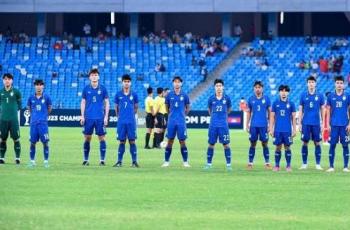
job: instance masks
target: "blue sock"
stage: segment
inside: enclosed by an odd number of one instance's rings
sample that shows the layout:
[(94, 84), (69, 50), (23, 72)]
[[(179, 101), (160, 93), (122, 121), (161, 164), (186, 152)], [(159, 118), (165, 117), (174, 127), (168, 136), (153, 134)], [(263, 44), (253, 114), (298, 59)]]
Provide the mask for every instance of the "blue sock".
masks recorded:
[(49, 147), (48, 142), (44, 143), (43, 142), (43, 146), (44, 160), (47, 161), (48, 161), (49, 157)]
[(86, 141), (85, 141), (83, 146), (84, 152), (84, 161), (88, 161), (89, 160), (90, 146), (90, 142)]
[(214, 153), (214, 148), (212, 148), (208, 147), (207, 152), (207, 164), (212, 164), (212, 161)]
[(291, 165), (292, 154), (290, 148), (289, 150), (285, 150), (285, 157), (287, 165), (287, 167), (290, 167)]
[(343, 145), (343, 154), (344, 164), (344, 168), (347, 168), (348, 167), (349, 157), (349, 148), (347, 144), (345, 145)]
[(279, 167), (281, 158), (281, 152), (279, 151), (275, 151), (275, 166), (278, 167)]
[(106, 142), (107, 141), (104, 140), (100, 141), (100, 160), (103, 161), (105, 160), (106, 152)]
[(269, 148), (267, 147), (263, 147), (263, 156), (264, 154), (265, 163), (269, 163)]
[(188, 151), (186, 146), (182, 146), (184, 147), (181, 147), (181, 152), (184, 163), (185, 162), (189, 161), (188, 160)]
[(165, 150), (165, 162), (169, 162), (172, 150), (172, 148), (170, 147), (166, 147)]
[(137, 147), (135, 143), (134, 144), (130, 144), (130, 152), (132, 159), (133, 164), (135, 162), (137, 162)]
[(307, 164), (308, 152), (308, 146), (306, 145), (302, 145), (301, 154), (302, 152), (302, 158), (303, 164)]
[(251, 147), (249, 149), (249, 163), (253, 163), (255, 155), (255, 148)]
[(335, 152), (336, 145), (335, 144), (331, 144), (329, 151), (329, 160), (330, 168), (334, 168), (334, 164)]
[(316, 145), (315, 148), (315, 152), (316, 164), (320, 164), (321, 158), (321, 146), (320, 145)]
[(34, 161), (35, 160), (36, 148), (35, 144), (31, 143), (30, 146), (30, 160)]
[(225, 148), (224, 150), (226, 162), (227, 165), (230, 165), (231, 163), (231, 149), (229, 148)]
[(118, 162), (122, 162), (124, 153), (125, 151), (125, 143), (120, 143), (118, 149)]

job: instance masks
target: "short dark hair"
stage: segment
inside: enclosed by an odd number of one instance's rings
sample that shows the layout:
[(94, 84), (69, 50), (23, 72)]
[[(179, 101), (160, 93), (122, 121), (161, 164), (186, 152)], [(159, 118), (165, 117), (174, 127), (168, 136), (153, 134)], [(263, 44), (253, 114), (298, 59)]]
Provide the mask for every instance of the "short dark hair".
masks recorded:
[(157, 90), (157, 94), (159, 94), (163, 93), (163, 88), (162, 87), (158, 87)]
[(290, 89), (288, 85), (280, 85), (278, 89), (280, 91), (285, 91), (290, 92)]
[(337, 81), (340, 81), (344, 82), (344, 77), (341, 75), (337, 75), (339, 76), (335, 76), (334, 79), (335, 83)]
[(90, 76), (92, 74), (99, 74), (99, 72), (97, 68), (94, 68), (90, 70), (88, 76)]
[(164, 88), (164, 91), (168, 91), (170, 89), (168, 88)]
[(253, 87), (254, 87), (258, 85), (262, 87), (264, 87), (264, 86), (262, 82), (263, 81), (258, 80), (256, 80), (253, 85)]
[(179, 76), (174, 76), (172, 82), (176, 81), (174, 80), (180, 80), (178, 81), (183, 82), (182, 78)]
[(13, 75), (9, 73), (5, 73), (3, 76), (3, 80), (5, 78), (13, 79)]
[(44, 85), (44, 81), (41, 79), (37, 79), (34, 81), (34, 85)]
[(224, 85), (224, 81), (221, 79), (215, 79), (214, 82), (214, 86), (219, 83), (222, 83), (220, 84)]
[(131, 81), (131, 79), (130, 75), (126, 74), (125, 73), (122, 77), (122, 81), (128, 80)]
[(153, 93), (153, 88), (152, 87), (148, 87), (147, 90), (147, 94), (149, 94)]
[(307, 82), (310, 81), (315, 81), (316, 82), (317, 81), (315, 77), (314, 76), (310, 76), (307, 78)]

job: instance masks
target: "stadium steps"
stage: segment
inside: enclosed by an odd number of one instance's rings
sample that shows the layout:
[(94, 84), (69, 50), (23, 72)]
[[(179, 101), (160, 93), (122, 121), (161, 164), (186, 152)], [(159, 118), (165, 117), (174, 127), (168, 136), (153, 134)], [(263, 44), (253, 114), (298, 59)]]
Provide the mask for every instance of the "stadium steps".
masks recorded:
[(234, 63), (236, 60), (240, 58), (241, 51), (242, 49), (250, 46), (250, 42), (242, 42), (237, 45), (215, 69), (209, 73), (207, 78), (206, 81), (200, 83), (193, 89), (189, 95), (190, 99), (191, 102), (195, 102), (200, 95), (211, 87), (214, 80), (218, 78), (221, 78), (229, 69)]

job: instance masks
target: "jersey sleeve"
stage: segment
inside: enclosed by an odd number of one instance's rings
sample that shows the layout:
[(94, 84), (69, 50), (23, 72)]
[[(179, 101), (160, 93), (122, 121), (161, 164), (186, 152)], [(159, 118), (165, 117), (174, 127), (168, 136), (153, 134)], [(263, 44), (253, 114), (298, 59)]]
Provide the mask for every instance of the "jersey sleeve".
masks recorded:
[(267, 108), (270, 108), (271, 106), (271, 101), (269, 97), (266, 97), (266, 100)]
[(227, 108), (228, 110), (232, 108), (232, 103), (230, 97), (227, 96)]
[(272, 105), (272, 110), (270, 111), (275, 112), (276, 112), (276, 103), (275, 101)]
[(48, 96), (47, 95), (46, 102), (48, 107), (52, 107), (52, 101), (50, 97)]
[(211, 111), (212, 98), (210, 96), (208, 99), (207, 106), (210, 111)]
[(85, 99), (86, 99), (86, 88), (84, 88), (82, 94), (82, 98)]
[(118, 94), (117, 92), (114, 98), (114, 103), (117, 105), (119, 105), (119, 99)]
[(331, 106), (331, 94), (329, 94), (327, 98), (327, 103), (326, 104), (327, 106)]
[(107, 89), (104, 87), (104, 99), (108, 99), (109, 97)]
[(170, 95), (169, 93), (166, 97), (165, 102), (166, 105), (170, 106)]
[(250, 112), (252, 111), (252, 107), (251, 98), (249, 98), (247, 103), (247, 107)]
[(32, 105), (31, 101), (31, 97), (29, 97), (27, 101), (27, 107), (30, 108), (31, 108), (31, 103)]
[(189, 97), (186, 93), (185, 100), (185, 105), (189, 105), (190, 103)]
[(321, 93), (320, 96), (320, 105), (323, 106), (324, 106), (326, 102), (325, 103), (325, 99), (323, 95)]
[(291, 110), (292, 114), (294, 112), (296, 112), (296, 107), (294, 102), (291, 102)]
[(134, 93), (134, 103), (137, 104), (139, 103), (138, 97), (136, 93)]
[(299, 103), (300, 106), (304, 106), (304, 102), (303, 97), (304, 99), (304, 94), (302, 94), (300, 98)]
[(19, 111), (22, 107), (22, 96), (20, 91), (18, 90), (16, 91), (17, 95), (17, 101), (18, 109)]

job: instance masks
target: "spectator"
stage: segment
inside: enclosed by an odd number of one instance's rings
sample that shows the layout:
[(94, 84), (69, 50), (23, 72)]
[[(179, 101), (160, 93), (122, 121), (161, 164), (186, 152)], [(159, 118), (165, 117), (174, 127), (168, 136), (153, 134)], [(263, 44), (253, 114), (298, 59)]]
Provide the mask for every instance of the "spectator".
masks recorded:
[(85, 36), (90, 36), (91, 34), (91, 26), (87, 23), (86, 23), (83, 28), (83, 29)]
[(188, 41), (186, 41), (185, 46), (185, 53), (189, 54), (192, 53), (192, 43), (191, 43)]
[(328, 60), (323, 58), (322, 55), (319, 60), (319, 64), (320, 70), (322, 73), (327, 73), (328, 71)]
[(53, 47), (54, 49), (59, 51), (63, 49), (63, 45), (61, 41), (56, 41)]
[(337, 58), (334, 63), (333, 68), (333, 72), (339, 74), (340, 74), (340, 73), (342, 69), (343, 63), (343, 58), (344, 60), (343, 56), (341, 56)]
[(196, 56), (192, 56), (191, 63), (191, 65), (195, 67), (197, 65), (197, 61), (195, 57)]
[(201, 68), (201, 74), (203, 77), (202, 81), (204, 81), (202, 82), (206, 81), (208, 75), (208, 71), (206, 67), (205, 66)]
[(202, 67), (206, 65), (206, 62), (204, 58), (202, 57), (201, 57), (198, 62), (198, 64), (201, 68)]
[(241, 37), (241, 36), (243, 32), (241, 26), (238, 24), (237, 23), (234, 27), (234, 35), (240, 37)]
[(157, 64), (155, 68), (155, 71), (158, 72), (165, 72), (166, 70), (165, 66), (161, 63), (162, 64), (158, 63)]

